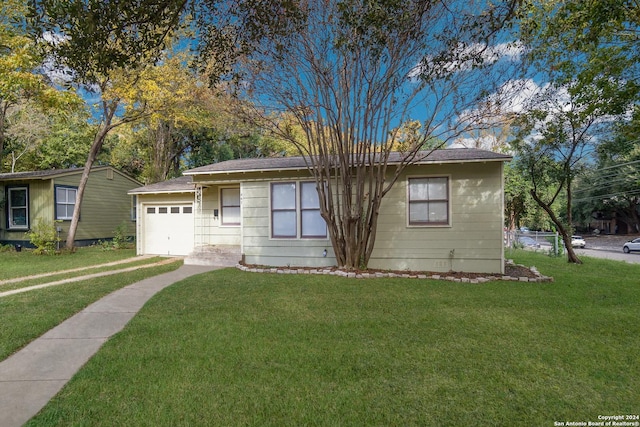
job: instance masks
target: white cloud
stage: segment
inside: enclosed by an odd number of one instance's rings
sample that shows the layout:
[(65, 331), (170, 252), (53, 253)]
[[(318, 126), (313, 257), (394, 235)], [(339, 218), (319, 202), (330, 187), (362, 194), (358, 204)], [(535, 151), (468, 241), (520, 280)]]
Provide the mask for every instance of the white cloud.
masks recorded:
[(519, 61), (524, 49), (522, 44), (518, 41), (501, 43), (493, 46), (489, 46), (485, 44), (475, 43), (469, 44), (461, 43), (446, 56), (446, 58), (440, 59), (433, 56), (427, 56), (422, 63), (417, 65), (410, 71), (409, 76), (412, 79), (417, 78), (421, 72), (434, 68), (438, 70), (438, 74), (472, 70), (474, 64), (481, 62), (486, 65), (491, 65), (501, 60), (505, 60), (511, 62)]

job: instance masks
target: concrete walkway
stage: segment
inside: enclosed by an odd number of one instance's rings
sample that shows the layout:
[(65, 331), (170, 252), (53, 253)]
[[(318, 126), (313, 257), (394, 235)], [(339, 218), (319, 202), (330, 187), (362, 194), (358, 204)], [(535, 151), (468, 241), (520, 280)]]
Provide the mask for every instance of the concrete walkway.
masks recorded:
[(185, 265), (174, 271), (140, 281), (116, 291), (99, 300), (35, 340), (22, 349), (0, 363), (0, 427), (20, 427), (41, 410), (62, 388), (71, 378), (98, 350), (111, 336), (122, 330), (125, 326), (151, 297), (164, 288), (187, 277), (222, 267)]

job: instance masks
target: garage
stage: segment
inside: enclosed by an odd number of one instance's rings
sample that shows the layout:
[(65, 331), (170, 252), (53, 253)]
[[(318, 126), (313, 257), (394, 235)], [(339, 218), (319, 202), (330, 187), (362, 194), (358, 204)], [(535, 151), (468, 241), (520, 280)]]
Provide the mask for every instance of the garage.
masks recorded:
[(143, 253), (157, 255), (187, 255), (193, 251), (194, 245), (194, 224), (193, 203), (186, 203), (184, 204), (151, 204), (143, 205), (144, 224), (143, 243)]

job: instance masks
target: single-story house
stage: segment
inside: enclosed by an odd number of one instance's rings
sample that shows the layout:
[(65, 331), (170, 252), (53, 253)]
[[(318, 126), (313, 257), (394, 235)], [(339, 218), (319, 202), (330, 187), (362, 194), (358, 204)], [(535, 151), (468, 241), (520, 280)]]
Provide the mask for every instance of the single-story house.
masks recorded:
[[(59, 231), (60, 238), (64, 241), (69, 229), (76, 201), (78, 187), (84, 168), (65, 169), (10, 173), (0, 173), (0, 243), (28, 245), (28, 240), (24, 234), (40, 219), (55, 224)], [(110, 166), (98, 166), (91, 170), (84, 194), (75, 242), (78, 247), (113, 238), (115, 229), (125, 222), (130, 226), (132, 236), (134, 232), (134, 206), (128, 191), (141, 185), (136, 179)]]
[[(230, 160), (185, 171), (181, 178), (134, 189), (128, 193), (137, 197), (137, 254), (186, 255), (201, 247), (229, 245), (237, 247), (245, 263), (269, 266), (292, 266), (319, 267), (335, 265), (335, 259), (324, 220), (320, 217), (315, 184), (302, 156)], [(406, 168), (391, 191), (384, 198), (381, 206), (375, 247), (369, 263), (369, 268), (417, 271), (499, 273), (504, 272), (503, 231), (503, 166), (510, 156), (483, 150), (462, 148), (437, 150), (422, 160)], [(401, 159), (395, 152), (390, 160), (391, 164)]]

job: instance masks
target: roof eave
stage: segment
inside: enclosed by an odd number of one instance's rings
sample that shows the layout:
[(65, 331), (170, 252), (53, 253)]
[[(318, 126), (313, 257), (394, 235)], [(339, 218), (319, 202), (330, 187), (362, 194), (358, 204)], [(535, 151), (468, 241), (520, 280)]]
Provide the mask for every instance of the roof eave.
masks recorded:
[(134, 191), (130, 191), (126, 194), (131, 195), (143, 195), (168, 194), (172, 194), (191, 193), (195, 193), (195, 189), (188, 189), (183, 190), (158, 190)]
[[(189, 176), (216, 175), (221, 175), (225, 174), (229, 175), (233, 174), (252, 173), (275, 172), (309, 170), (308, 166), (298, 166), (300, 167), (295, 167), (281, 168), (283, 167), (273, 168), (247, 169), (216, 171), (184, 171), (182, 175)], [(439, 160), (427, 159), (420, 161), (408, 163), (410, 165), (441, 164), (472, 163), (501, 162), (512, 161), (512, 156), (506, 156), (504, 157), (473, 159), (459, 159)], [(390, 162), (389, 165), (395, 165), (401, 162)]]

